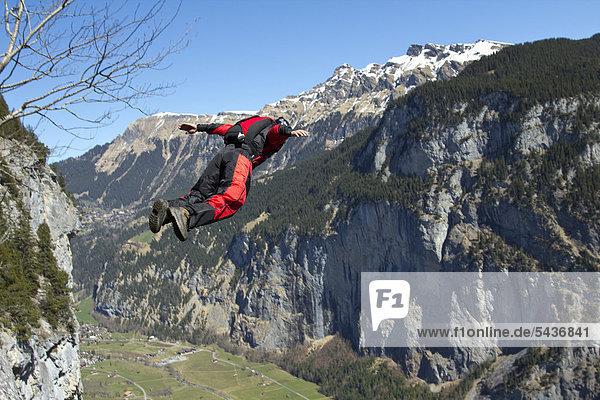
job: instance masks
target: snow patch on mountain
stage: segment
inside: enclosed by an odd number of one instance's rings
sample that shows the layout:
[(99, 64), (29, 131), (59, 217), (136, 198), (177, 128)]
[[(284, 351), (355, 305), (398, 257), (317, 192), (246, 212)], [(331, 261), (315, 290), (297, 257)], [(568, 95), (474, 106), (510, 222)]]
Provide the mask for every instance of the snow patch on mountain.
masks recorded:
[(429, 67), (433, 70), (439, 70), (445, 63), (453, 61), (461, 63), (469, 62), (494, 53), (510, 44), (494, 41), (480, 40), (473, 44), (460, 44), (446, 45), (426, 44), (425, 46), (417, 45), (412, 45), (409, 49), (406, 55), (391, 58), (387, 63), (398, 64), (402, 72), (419, 68)]
[(263, 115), (281, 115), (299, 124), (306, 126), (322, 119), (327, 115), (338, 112), (343, 115), (352, 112), (362, 115), (377, 115), (383, 112), (390, 101), (405, 94), (413, 88), (428, 81), (451, 78), (457, 75), (466, 64), (492, 54), (511, 44), (494, 41), (480, 40), (472, 44), (463, 44), (441, 45), (431, 44), (410, 46), (405, 55), (391, 58), (384, 64), (371, 63), (359, 70), (347, 63), (338, 66), (328, 80), (298, 95), (293, 95), (265, 106), (259, 113)]

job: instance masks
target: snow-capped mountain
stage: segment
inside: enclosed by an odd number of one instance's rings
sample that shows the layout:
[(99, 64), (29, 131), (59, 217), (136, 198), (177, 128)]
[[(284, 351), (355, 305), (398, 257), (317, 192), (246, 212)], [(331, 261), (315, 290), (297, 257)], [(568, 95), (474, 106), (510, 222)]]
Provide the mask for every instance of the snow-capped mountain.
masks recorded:
[(343, 64), (337, 68), (331, 78), (310, 90), (295, 96), (289, 96), (275, 103), (267, 105), (261, 110), (261, 114), (284, 115), (301, 125), (309, 125), (331, 113), (338, 111), (342, 113), (352, 112), (358, 115), (380, 114), (391, 99), (404, 95), (411, 89), (428, 81), (451, 78), (457, 75), (465, 65), (484, 56), (490, 55), (509, 44), (494, 41), (480, 40), (473, 44), (436, 45), (432, 44), (410, 46), (405, 55), (391, 58), (384, 65), (372, 63), (361, 69), (355, 68), (348, 64)]
[(413, 88), (429, 81), (449, 79), (459, 74), (465, 66), (471, 62), (496, 52), (510, 44), (494, 41), (480, 40), (472, 44), (463, 44), (441, 45), (431, 44), (410, 46), (405, 55), (391, 58), (384, 64), (372, 63), (361, 69), (355, 68), (348, 64), (344, 64), (336, 68), (332, 76), (326, 81), (305, 92), (295, 96), (290, 96), (262, 108), (259, 112), (262, 115), (284, 116), (297, 126), (304, 127), (315, 133), (308, 141), (286, 145), (277, 158), (273, 158), (264, 166), (270, 171), (284, 167), (296, 161), (325, 148), (330, 148), (362, 129), (376, 125), (379, 119), (389, 102), (404, 95)]
[[(328, 80), (307, 91), (264, 106), (257, 114), (286, 117), (294, 125), (309, 130), (312, 135), (301, 140), (289, 140), (280, 152), (254, 173), (258, 177), (288, 166), (313, 154), (333, 146), (362, 129), (376, 125), (389, 102), (403, 95), (413, 88), (428, 81), (450, 78), (457, 75), (468, 63), (495, 52), (508, 45), (504, 43), (481, 40), (473, 44), (435, 45), (411, 45), (406, 55), (392, 58), (382, 65), (372, 63), (361, 69), (345, 64), (339, 66)], [(184, 121), (199, 123), (215, 122), (232, 123), (253, 113), (239, 112), (224, 112), (217, 115), (186, 115), (163, 112), (133, 122), (124, 133), (106, 145), (97, 147), (77, 158), (61, 161), (57, 166), (66, 177), (68, 189), (81, 200), (89, 200), (107, 209), (146, 203), (159, 195), (187, 192), (207, 163), (221, 146), (221, 139), (204, 135), (185, 136), (177, 130), (177, 124)]]

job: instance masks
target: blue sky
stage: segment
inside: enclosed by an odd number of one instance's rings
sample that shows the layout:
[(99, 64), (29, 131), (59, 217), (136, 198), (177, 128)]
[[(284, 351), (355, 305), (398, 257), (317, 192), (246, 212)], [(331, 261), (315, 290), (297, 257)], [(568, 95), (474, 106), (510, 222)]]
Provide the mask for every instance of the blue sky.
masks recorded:
[[(209, 113), (231, 110), (257, 110), (288, 95), (302, 92), (327, 79), (338, 65), (348, 63), (359, 69), (372, 62), (383, 63), (392, 57), (403, 55), (411, 44), (437, 44), (472, 43), (481, 38), (512, 43), (520, 43), (555, 37), (577, 39), (586, 38), (600, 32), (600, 1), (532, 1), (438, 0), (406, 1), (394, 0), (342, 1), (324, 0), (284, 1), (184, 0), (176, 22), (169, 27), (165, 41), (177, 37), (188, 27), (192, 28), (189, 47), (169, 59), (169, 68), (159, 72), (150, 71), (141, 78), (149, 82), (173, 82), (178, 86), (164, 96), (144, 100), (139, 105), (148, 112)], [(49, 161), (81, 154), (95, 145), (105, 143), (122, 133), (129, 123), (144, 116), (132, 109), (115, 113), (111, 126), (86, 133), (91, 139), (78, 141), (44, 123), (37, 127), (37, 134), (50, 147), (69, 145), (72, 149)], [(168, 0), (168, 5), (176, 6), (178, 1)]]

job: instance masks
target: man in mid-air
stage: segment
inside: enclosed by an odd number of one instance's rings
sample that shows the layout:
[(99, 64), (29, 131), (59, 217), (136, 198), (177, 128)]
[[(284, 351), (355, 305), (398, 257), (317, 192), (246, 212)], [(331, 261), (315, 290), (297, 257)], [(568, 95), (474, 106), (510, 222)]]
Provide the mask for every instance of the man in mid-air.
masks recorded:
[(252, 170), (278, 151), (289, 137), (305, 137), (310, 134), (304, 130), (293, 130), (285, 119), (254, 116), (240, 121), (233, 125), (227, 124), (197, 124), (183, 123), (177, 126), (188, 134), (194, 134), (201, 131), (211, 134), (218, 134), (224, 137), (225, 145), (208, 164), (204, 172), (188, 194), (177, 199), (169, 200), (158, 199), (154, 202), (149, 219), (150, 230), (155, 233), (159, 232), (162, 226), (171, 223), (178, 239), (182, 241), (187, 240), (189, 230), (230, 217), (235, 214), (244, 203), (250, 187)]

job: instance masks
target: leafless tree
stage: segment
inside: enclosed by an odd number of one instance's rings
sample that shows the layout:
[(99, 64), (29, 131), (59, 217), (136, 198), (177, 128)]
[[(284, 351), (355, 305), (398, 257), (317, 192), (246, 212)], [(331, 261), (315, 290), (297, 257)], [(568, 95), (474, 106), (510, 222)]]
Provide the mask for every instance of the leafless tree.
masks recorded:
[(96, 126), (107, 121), (109, 115), (107, 111), (92, 111), (91, 103), (114, 103), (138, 109), (136, 101), (147, 96), (164, 93), (171, 85), (162, 83), (142, 83), (139, 75), (146, 70), (164, 68), (166, 56), (185, 48), (185, 33), (175, 42), (165, 43), (163, 37), (166, 29), (174, 20), (179, 10), (179, 4), (173, 1), (159, 0), (152, 4), (142, 3), (136, 6), (124, 1), (104, 2), (73, 0), (39, 0), (35, 3), (24, 0), (4, 0), (5, 12), (1, 18), (6, 36), (5, 40), (0, 39), (0, 46), (6, 46), (0, 56), (0, 94), (19, 91), (27, 93), (26, 100), (0, 118), (0, 130), (9, 121), (35, 115), (76, 136), (78, 131), (58, 122), (57, 113), (66, 113), (81, 125), (76, 128)]

